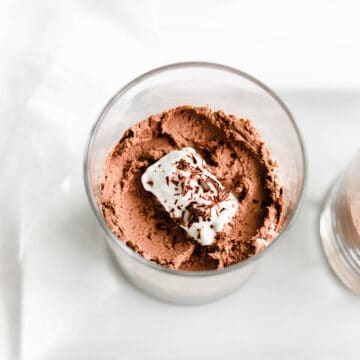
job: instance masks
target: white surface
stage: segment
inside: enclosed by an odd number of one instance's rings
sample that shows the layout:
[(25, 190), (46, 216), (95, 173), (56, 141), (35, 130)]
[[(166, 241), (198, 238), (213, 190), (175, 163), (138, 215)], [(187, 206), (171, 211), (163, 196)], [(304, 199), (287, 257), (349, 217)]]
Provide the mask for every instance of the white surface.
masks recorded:
[[(152, 192), (170, 215), (172, 217), (179, 220), (183, 219), (183, 223), (181, 226), (190, 236), (203, 245), (209, 245), (213, 243), (215, 235), (222, 230), (225, 225), (229, 223), (234, 216), (238, 208), (238, 203), (234, 195), (230, 192), (224, 200), (218, 203), (212, 204), (219, 196), (219, 190), (225, 189), (220, 182), (204, 166), (204, 161), (198, 153), (191, 147), (186, 147), (179, 150), (173, 150), (151, 165), (143, 174), (141, 180), (145, 190)], [(213, 204), (211, 208), (208, 218), (189, 224), (190, 211), (186, 208), (194, 201), (197, 208), (204, 211), (204, 206)], [(190, 169), (180, 170), (176, 167), (181, 159), (190, 165)], [(203, 187), (197, 182), (201, 179), (207, 183), (209, 187), (208, 191), (204, 191)], [(191, 190), (182, 195), (182, 189), (186, 186), (190, 186)], [(191, 178), (192, 173), (197, 170), (200, 170), (196, 177)], [(206, 182), (207, 178), (211, 179), (217, 184), (216, 188), (212, 182)], [(177, 184), (172, 183), (172, 180), (177, 181)], [(197, 187), (198, 192), (194, 192)]]
[[(360, 300), (346, 291), (334, 278), (325, 263), (318, 238), (317, 218), (322, 197), (333, 178), (345, 165), (359, 145), (360, 123), (360, 92), (353, 89), (360, 88), (358, 35), (360, 31), (359, 10), (355, 1), (282, 2), (208, 2), (206, 8), (199, 3), (183, 1), (171, 8), (170, 1), (140, 2), (137, 8), (130, 7), (130, 1), (76, 1), (1, 1), (0, 7), (0, 155), (2, 163), (0, 175), (0, 359), (55, 359), (176, 359), (188, 356), (201, 359), (221, 358), (280, 359), (359, 359)], [(195, 307), (181, 307), (164, 304), (147, 297), (130, 286), (116, 271), (110, 261), (84, 194), (82, 178), (82, 154), (86, 136), (101, 106), (121, 85), (144, 70), (169, 62), (187, 59), (201, 59), (221, 62), (238, 67), (260, 78), (280, 93), (293, 112), (304, 135), (309, 157), (309, 187), (303, 210), (289, 237), (268, 254), (258, 272), (239, 292), (216, 303)]]

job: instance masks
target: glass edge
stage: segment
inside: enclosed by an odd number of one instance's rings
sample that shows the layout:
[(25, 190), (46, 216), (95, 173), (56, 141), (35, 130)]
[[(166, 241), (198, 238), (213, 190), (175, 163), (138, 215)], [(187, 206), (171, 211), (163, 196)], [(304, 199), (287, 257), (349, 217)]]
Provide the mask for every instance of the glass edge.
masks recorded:
[[(128, 255), (141, 264), (162, 272), (177, 276), (194, 277), (203, 277), (219, 275), (234, 271), (253, 263), (259, 259), (280, 240), (293, 224), (302, 206), (304, 199), (307, 186), (307, 178), (308, 166), (307, 157), (301, 133), (296, 123), (292, 114), (280, 97), (276, 93), (253, 76), (247, 74), (242, 71), (232, 67), (216, 63), (208, 62), (190, 62), (184, 62), (174, 63), (159, 67), (144, 73), (134, 79), (118, 90), (115, 94), (104, 106), (91, 129), (86, 142), (83, 161), (83, 172), (85, 189), (89, 203), (106, 236), (107, 236)], [(280, 106), (286, 113), (291, 122), (299, 141), (302, 154), (303, 166), (303, 176), (299, 198), (296, 205), (285, 226), (274, 240), (263, 250), (253, 256), (246, 259), (238, 263), (222, 269), (205, 271), (198, 271), (194, 272), (170, 269), (144, 258), (132, 250), (110, 230), (105, 221), (97, 204), (92, 191), (90, 180), (90, 171), (88, 163), (89, 153), (93, 143), (94, 137), (105, 116), (111, 107), (123, 93), (134, 86), (139, 82), (159, 73), (180, 68), (189, 68), (192, 67), (203, 67), (213, 69), (226, 71), (247, 79), (261, 88), (271, 96)]]

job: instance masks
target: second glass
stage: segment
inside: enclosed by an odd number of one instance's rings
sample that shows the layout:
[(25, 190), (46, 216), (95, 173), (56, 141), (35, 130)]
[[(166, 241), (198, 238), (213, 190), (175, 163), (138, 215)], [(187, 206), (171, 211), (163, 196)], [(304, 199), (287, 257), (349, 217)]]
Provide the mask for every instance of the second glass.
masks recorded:
[(340, 177), (330, 191), (323, 208), (320, 219), (320, 232), (325, 253), (330, 265), (335, 273), (346, 286), (355, 293), (360, 294), (360, 151), (358, 151), (344, 172)]

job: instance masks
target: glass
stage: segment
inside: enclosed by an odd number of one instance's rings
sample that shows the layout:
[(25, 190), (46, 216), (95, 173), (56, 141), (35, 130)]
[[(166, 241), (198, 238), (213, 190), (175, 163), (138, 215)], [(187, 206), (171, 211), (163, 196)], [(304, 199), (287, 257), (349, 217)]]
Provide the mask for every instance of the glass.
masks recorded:
[[(261, 258), (279, 239), (284, 236), (295, 218), (303, 193), (305, 178), (305, 159), (303, 146), (297, 127), (291, 114), (281, 100), (267, 87), (252, 77), (238, 70), (221, 65), (208, 63), (193, 62), (168, 65), (151, 71), (135, 79), (120, 90), (106, 105), (92, 129), (85, 153), (84, 172), (86, 190), (92, 208), (104, 231), (105, 237), (122, 271), (131, 282), (149, 294), (166, 301), (185, 304), (192, 304), (209, 302), (230, 293), (240, 286), (251, 274)], [(274, 158), (279, 162), (279, 177), (284, 189), (283, 229), (278, 237), (265, 250), (242, 262), (224, 269), (199, 272), (188, 272), (170, 269), (144, 259), (128, 247), (111, 232), (106, 223), (98, 206), (100, 198), (100, 183), (104, 163), (108, 153), (119, 140), (127, 128), (151, 115), (183, 104), (190, 104), (196, 106), (209, 106), (213, 109), (223, 109), (225, 112), (252, 119), (254, 125), (262, 135)]]
[(360, 294), (360, 152), (359, 150), (344, 172), (331, 189), (323, 207), (320, 218), (320, 232), (324, 250), (330, 265), (335, 273), (348, 288), (357, 294)]

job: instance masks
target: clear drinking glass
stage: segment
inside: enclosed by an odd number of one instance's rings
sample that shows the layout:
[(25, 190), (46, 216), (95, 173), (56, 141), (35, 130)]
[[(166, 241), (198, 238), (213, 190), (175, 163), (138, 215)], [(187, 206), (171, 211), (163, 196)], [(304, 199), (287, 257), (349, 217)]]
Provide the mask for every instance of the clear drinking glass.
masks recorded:
[[(305, 178), (305, 159), (303, 146), (297, 127), (291, 114), (281, 100), (267, 87), (252, 77), (238, 70), (221, 65), (209, 63), (191, 62), (168, 65), (151, 71), (135, 79), (120, 90), (105, 106), (93, 128), (86, 148), (84, 167), (85, 186), (91, 206), (104, 231), (105, 238), (126, 277), (139, 288), (156, 297), (166, 301), (186, 304), (205, 303), (221, 297), (235, 290), (249, 277), (261, 258), (279, 239), (285, 235), (299, 209), (299, 204), (303, 194)], [(209, 105), (212, 109), (222, 109), (227, 113), (231, 113), (244, 118), (250, 118), (263, 137), (273, 156), (279, 163), (279, 177), (284, 189), (283, 229), (277, 238), (265, 250), (246, 260), (230, 267), (219, 270), (196, 272), (189, 272), (170, 269), (144, 259), (128, 247), (110, 231), (99, 208), (101, 177), (104, 163), (108, 153), (121, 137), (127, 128), (151, 115), (184, 104), (199, 106)]]
[(350, 163), (344, 172), (339, 178), (331, 189), (323, 207), (320, 218), (320, 232), (325, 253), (332, 269), (344, 284), (355, 293), (360, 294), (360, 149)]

